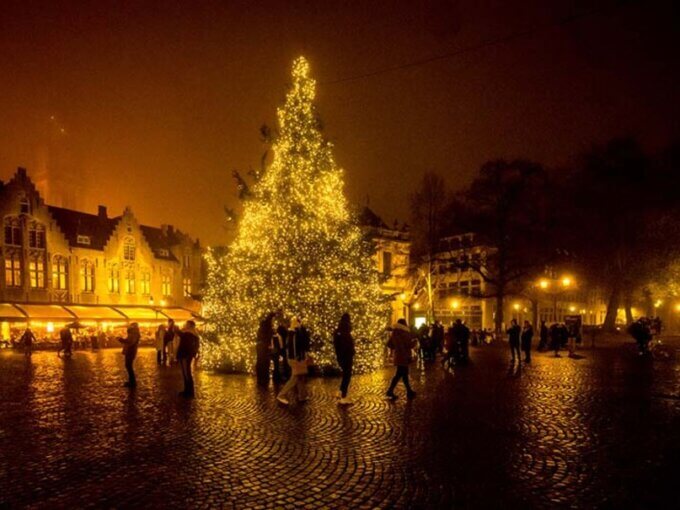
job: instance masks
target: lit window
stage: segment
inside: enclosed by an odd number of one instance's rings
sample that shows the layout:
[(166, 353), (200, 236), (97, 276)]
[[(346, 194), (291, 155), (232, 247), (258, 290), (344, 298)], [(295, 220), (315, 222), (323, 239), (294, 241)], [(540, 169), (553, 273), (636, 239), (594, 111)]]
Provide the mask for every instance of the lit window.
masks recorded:
[(29, 243), (29, 247), (35, 249), (45, 249), (45, 227), (35, 222), (30, 222), (28, 231)]
[(191, 286), (191, 279), (189, 278), (184, 278), (183, 281), (183, 287), (184, 295), (187, 297), (191, 296), (191, 291), (192, 293)]
[(134, 294), (136, 290), (135, 288), (136, 286), (135, 278), (135, 274), (133, 270), (128, 270), (126, 273), (125, 284), (126, 293), (129, 294)]
[(162, 295), (165, 296), (170, 296), (171, 294), (171, 277), (168, 275), (163, 275), (162, 278)]
[(382, 270), (383, 274), (389, 276), (392, 272), (392, 253), (388, 251), (382, 251)]
[(88, 245), (88, 247), (91, 243), (91, 239), (90, 236), (84, 235), (78, 235), (77, 238), (77, 244)]
[(124, 241), (123, 252), (123, 256), (124, 260), (129, 261), (135, 261), (135, 243), (133, 239), (128, 237)]
[(108, 275), (108, 289), (110, 293), (119, 293), (119, 283), (120, 275), (119, 270), (117, 265), (113, 265), (109, 268)]
[(36, 289), (41, 289), (45, 288), (45, 264), (44, 260), (42, 256), (32, 258), (29, 262), (29, 271), (30, 287)]
[(82, 292), (94, 292), (95, 272), (94, 264), (87, 260), (83, 260), (81, 264), (81, 276)]
[(18, 253), (11, 253), (6, 255), (5, 262), (5, 282), (7, 287), (20, 287), (22, 278), (21, 271), (21, 261)]
[(157, 254), (158, 252), (158, 256), (163, 257), (169, 257), (169, 251), (166, 249), (158, 249)]
[(5, 226), (5, 245), (12, 246), (22, 246), (22, 231), (21, 224), (18, 218), (6, 218), (4, 228)]
[(150, 289), (151, 275), (148, 271), (144, 271), (141, 275), (140, 281), (141, 291), (143, 295), (149, 295), (150, 293)]
[(52, 271), (52, 285), (53, 289), (60, 290), (65, 290), (68, 288), (67, 283), (67, 272), (68, 268), (67, 259), (62, 256), (58, 255), (53, 258)]

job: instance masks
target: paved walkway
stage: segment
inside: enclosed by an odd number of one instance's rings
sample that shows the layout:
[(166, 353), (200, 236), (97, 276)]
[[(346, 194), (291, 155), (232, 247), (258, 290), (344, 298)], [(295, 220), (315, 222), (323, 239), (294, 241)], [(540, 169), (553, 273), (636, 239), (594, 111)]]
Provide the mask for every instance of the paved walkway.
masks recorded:
[(310, 402), (287, 409), (276, 404), (272, 390), (259, 389), (251, 376), (197, 374), (197, 400), (186, 401), (176, 396), (181, 384), (178, 369), (157, 368), (152, 350), (142, 349), (138, 360), (139, 388), (133, 395), (121, 386), (125, 372), (119, 351), (77, 352), (71, 360), (60, 360), (51, 352), (36, 353), (30, 361), (8, 351), (0, 352), (0, 507), (74, 508), (105, 507), (348, 508), (557, 508), (645, 508), (678, 502), (675, 475), (680, 465), (680, 363), (640, 361), (627, 349), (585, 350), (583, 360), (556, 359), (540, 354), (519, 373), (509, 371), (504, 348), (472, 348), (472, 365), (447, 374), (436, 365), (412, 374), (418, 399), (393, 403), (382, 399), (390, 371), (353, 379), (355, 406), (339, 409), (333, 396), (338, 380), (312, 380)]

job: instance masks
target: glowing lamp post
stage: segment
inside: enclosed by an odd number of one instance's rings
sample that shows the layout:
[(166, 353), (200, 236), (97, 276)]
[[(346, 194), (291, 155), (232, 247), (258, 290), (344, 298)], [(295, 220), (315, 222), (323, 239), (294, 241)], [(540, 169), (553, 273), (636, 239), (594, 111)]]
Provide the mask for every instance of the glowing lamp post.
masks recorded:
[[(573, 277), (565, 275), (558, 279), (552, 280), (546, 278), (542, 278), (537, 281), (536, 286), (543, 291), (550, 292), (552, 299), (552, 318), (554, 322), (557, 322), (557, 302), (558, 296), (574, 287), (575, 283)], [(573, 306), (568, 307), (571, 312), (573, 312), (577, 309)]]

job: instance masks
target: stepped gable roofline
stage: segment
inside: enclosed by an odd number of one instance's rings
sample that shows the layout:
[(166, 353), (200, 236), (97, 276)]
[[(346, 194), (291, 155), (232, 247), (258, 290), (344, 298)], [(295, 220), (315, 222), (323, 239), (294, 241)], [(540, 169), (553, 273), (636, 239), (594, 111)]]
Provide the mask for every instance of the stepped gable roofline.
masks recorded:
[(18, 167), (14, 175), (6, 182), (4, 184), (0, 180), (0, 191), (4, 188), (9, 188), (14, 183), (23, 188), (28, 190), (30, 195), (33, 195), (38, 205), (44, 205), (44, 201), (35, 185), (28, 175), (26, 168), (22, 167)]
[[(50, 214), (55, 221), (70, 245), (98, 250), (103, 250), (121, 217), (115, 218), (109, 218), (104, 214), (91, 214), (64, 208), (48, 205), (47, 207)], [(89, 244), (79, 243), (78, 236), (89, 236)]]
[(164, 260), (177, 261), (177, 259), (172, 253), (171, 248), (181, 242), (181, 238), (184, 234), (176, 230), (171, 226), (164, 225), (160, 228), (143, 225), (140, 225), (140, 229), (152, 251), (156, 258)]
[(359, 223), (363, 226), (375, 228), (385, 229), (389, 228), (379, 216), (372, 210), (369, 207), (365, 206), (360, 212), (358, 217)]

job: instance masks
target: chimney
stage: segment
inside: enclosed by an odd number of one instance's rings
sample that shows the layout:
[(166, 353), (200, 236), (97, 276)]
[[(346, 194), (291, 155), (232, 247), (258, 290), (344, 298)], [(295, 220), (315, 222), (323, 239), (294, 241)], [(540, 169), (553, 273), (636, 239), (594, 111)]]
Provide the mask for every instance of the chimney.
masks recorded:
[(24, 179), (27, 177), (27, 173), (26, 168), (22, 167), (18, 167), (17, 170), (17, 176), (22, 179)]
[(103, 205), (99, 205), (98, 208), (98, 215), (100, 219), (107, 219), (107, 207)]

